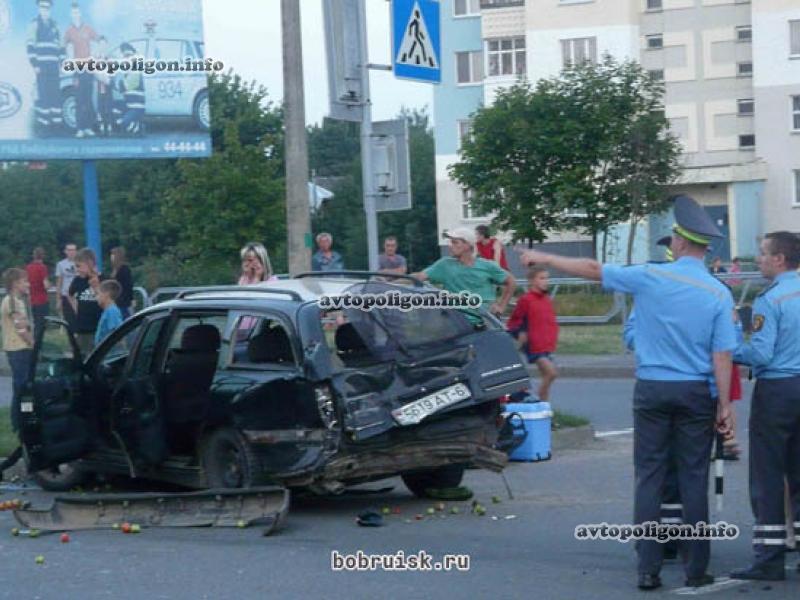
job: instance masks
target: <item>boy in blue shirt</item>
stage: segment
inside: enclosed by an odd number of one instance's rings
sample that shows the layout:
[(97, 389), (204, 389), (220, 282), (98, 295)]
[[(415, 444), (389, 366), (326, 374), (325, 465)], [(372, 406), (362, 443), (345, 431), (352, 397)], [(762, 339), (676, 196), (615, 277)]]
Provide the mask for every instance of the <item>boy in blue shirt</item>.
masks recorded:
[(104, 280), (100, 283), (98, 291), (96, 295), (98, 303), (103, 311), (99, 321), (95, 334), (95, 345), (97, 345), (123, 322), (122, 313), (115, 303), (121, 292), (121, 287), (117, 280)]

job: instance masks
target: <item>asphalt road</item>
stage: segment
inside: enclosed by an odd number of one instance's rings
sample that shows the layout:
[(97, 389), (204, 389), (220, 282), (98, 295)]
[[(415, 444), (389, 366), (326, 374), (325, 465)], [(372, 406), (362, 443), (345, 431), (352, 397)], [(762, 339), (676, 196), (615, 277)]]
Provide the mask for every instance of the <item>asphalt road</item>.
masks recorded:
[[(35, 539), (10, 537), (9, 530), (16, 524), (10, 512), (0, 512), (0, 598), (121, 598), (329, 598), (460, 598), (613, 599), (642, 597), (635, 585), (635, 557), (632, 545), (609, 541), (581, 542), (574, 538), (575, 525), (586, 523), (628, 523), (632, 512), (631, 435), (623, 433), (605, 437), (582, 449), (563, 451), (546, 463), (514, 463), (505, 471), (516, 498), (509, 500), (500, 476), (482, 471), (468, 472), (466, 482), (489, 510), (483, 517), (468, 513), (468, 503), (460, 503), (461, 514), (426, 514), (432, 503), (413, 499), (396, 479), (369, 487), (395, 486), (392, 491), (370, 496), (344, 496), (294, 501), (286, 529), (271, 537), (261, 537), (259, 529), (146, 529), (139, 535), (125, 535), (115, 531), (75, 532), (67, 545), (54, 534)], [(599, 430), (617, 432), (630, 425), (630, 382), (613, 380), (563, 381), (556, 383), (552, 397), (557, 407), (594, 418)], [(720, 576), (749, 561), (751, 518), (746, 493), (746, 462), (727, 463), (725, 510), (711, 518), (738, 525), (743, 533), (737, 540), (713, 543), (712, 571)], [(470, 555), (470, 571), (430, 572), (336, 572), (331, 569), (331, 553), (353, 554), (360, 550), (367, 553), (428, 552), (437, 560), (447, 553)], [(716, 597), (745, 594), (744, 598), (797, 599), (800, 575), (792, 571), (787, 582), (770, 585), (729, 582), (703, 592)], [(355, 515), (365, 508), (400, 507), (402, 514), (389, 516), (383, 528), (361, 528), (354, 524)], [(651, 596), (688, 594), (679, 565), (668, 564), (662, 573), (665, 587)], [(46, 504), (49, 494), (5, 490), (0, 501), (19, 497)], [(490, 502), (493, 495), (504, 498), (500, 505)], [(34, 563), (37, 555), (44, 556), (44, 565)], [(792, 554), (788, 564), (797, 564), (797, 554)], [(744, 433), (745, 419), (740, 419), (740, 433)]]
[[(591, 421), (596, 431), (600, 432), (617, 431), (633, 427), (632, 399), (634, 384), (633, 379), (557, 379), (551, 390), (551, 403), (554, 408), (565, 412), (586, 417)], [(752, 393), (753, 382), (742, 379), (744, 400), (735, 403), (739, 429), (743, 434), (749, 412), (749, 400)]]

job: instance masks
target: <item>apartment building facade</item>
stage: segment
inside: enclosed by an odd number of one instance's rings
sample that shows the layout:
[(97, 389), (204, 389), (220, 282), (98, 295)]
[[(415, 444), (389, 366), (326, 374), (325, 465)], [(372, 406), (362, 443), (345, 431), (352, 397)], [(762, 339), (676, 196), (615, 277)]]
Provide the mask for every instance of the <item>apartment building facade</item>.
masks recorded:
[[(599, 59), (605, 52), (619, 59), (637, 59), (655, 77), (665, 80), (664, 112), (684, 148), (682, 174), (671, 191), (689, 193), (705, 205), (727, 237), (713, 249), (726, 260), (734, 256), (753, 256), (757, 251), (757, 235), (780, 227), (800, 231), (800, 34), (800, 0), (614, 0), (443, 0), (443, 26), (449, 22), (467, 35), (458, 13), (464, 3), (481, 10), (479, 15), (472, 14), (471, 35), (480, 35), (484, 76), (482, 83), (470, 82), (484, 92), (459, 105), (459, 127), (439, 132), (440, 115), (454, 105), (453, 95), (463, 91), (458, 83), (451, 89), (445, 80), (434, 96), (437, 127), (437, 187), (440, 230), (482, 221), (463, 206), (466, 195), (447, 175), (446, 166), (457, 160), (458, 137), (469, 130), (469, 114), (481, 105), (491, 103), (498, 88), (508, 86), (523, 75), (531, 81), (557, 75), (567, 62)], [(634, 257), (637, 262), (660, 255), (654, 242), (669, 229), (670, 216), (655, 216), (637, 230)], [(612, 229), (606, 244), (609, 260), (624, 261), (629, 227), (623, 224)], [(547, 241), (572, 254), (586, 254), (587, 239), (569, 233), (552, 235)], [(477, 42), (465, 37), (452, 41), (443, 36), (444, 54), (458, 54), (466, 44), (474, 54)], [(452, 134), (447, 154), (440, 152), (439, 138)]]

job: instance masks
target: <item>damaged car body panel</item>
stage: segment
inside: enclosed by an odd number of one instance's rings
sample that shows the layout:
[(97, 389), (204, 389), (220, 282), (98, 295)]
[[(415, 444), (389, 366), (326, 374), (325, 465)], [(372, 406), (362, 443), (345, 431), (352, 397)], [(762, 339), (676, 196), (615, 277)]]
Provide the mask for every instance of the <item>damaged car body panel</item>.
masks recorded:
[(527, 387), (528, 373), (509, 335), (488, 315), (477, 329), (458, 309), (335, 311), (321, 309), (317, 299), (324, 294), (397, 292), (431, 294), (436, 288), (370, 281), (370, 273), (343, 279), (321, 274), (247, 288), (232, 287), (198, 290), (135, 315), (82, 361), (65, 323), (51, 318), (37, 346), (36, 375), (23, 400), (23, 441), (30, 468), (47, 470), (72, 460), (82, 471), (118, 473), (170, 481), (194, 488), (236, 488), (274, 484), (327, 489), (412, 472), (437, 472), (450, 467), (472, 465), (499, 471), (505, 464), (505, 455), (495, 450), (500, 397)]

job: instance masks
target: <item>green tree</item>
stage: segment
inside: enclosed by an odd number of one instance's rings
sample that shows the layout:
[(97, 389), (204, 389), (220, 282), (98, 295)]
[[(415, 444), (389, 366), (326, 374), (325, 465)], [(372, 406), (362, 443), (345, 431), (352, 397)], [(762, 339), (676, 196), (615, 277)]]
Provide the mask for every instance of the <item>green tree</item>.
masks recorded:
[(474, 116), (471, 138), (463, 142), (461, 160), (451, 168), (451, 174), (460, 184), (474, 192), (473, 206), (480, 212), (494, 213), (494, 225), (514, 232), (515, 239), (544, 240), (548, 231), (575, 229), (592, 236), (593, 241), (610, 226), (631, 219), (633, 236), (636, 223), (646, 215), (665, 210), (668, 205), (664, 187), (673, 181), (679, 170), (680, 145), (670, 133), (662, 109), (664, 88), (634, 61), (620, 63), (608, 55), (599, 64), (584, 62), (567, 68), (557, 77), (541, 80), (534, 86), (525, 82), (499, 92), (494, 105), (479, 109)]
[[(339, 177), (333, 190), (335, 197), (313, 216), (314, 232), (329, 231), (334, 238), (334, 247), (342, 253), (347, 269), (368, 269), (368, 259), (366, 236), (366, 221), (363, 207), (359, 131), (351, 124), (326, 119), (322, 125), (309, 128), (310, 165), (317, 175)], [(409, 152), (412, 199), (413, 206), (410, 210), (380, 213), (378, 221), (380, 240), (391, 234), (399, 239), (399, 252), (405, 255), (411, 269), (418, 269), (428, 265), (439, 256), (436, 216), (434, 157), (434, 143), (429, 117), (425, 111), (403, 109), (398, 117), (407, 119), (409, 130)]]
[(82, 184), (80, 165), (67, 161), (53, 161), (43, 170), (30, 170), (24, 163), (11, 164), (0, 171), (0, 210), (3, 215), (3, 227), (0, 233), (0, 270), (15, 266), (21, 266), (30, 261), (33, 248), (37, 246), (45, 247), (46, 263), (52, 267), (61, 257), (60, 250), (67, 241), (83, 242)]
[(243, 83), (239, 77), (229, 74), (209, 80), (210, 98), (214, 125), (212, 129), (213, 153), (209, 159), (177, 160), (178, 182), (165, 191), (160, 217), (176, 232), (175, 244), (158, 265), (160, 272), (170, 268), (171, 280), (159, 282), (183, 284), (226, 283), (232, 281), (238, 272), (238, 251), (247, 241), (260, 241), (269, 249), (274, 269), (279, 272), (286, 270), (285, 203), (282, 112), (270, 102), (265, 88)]

